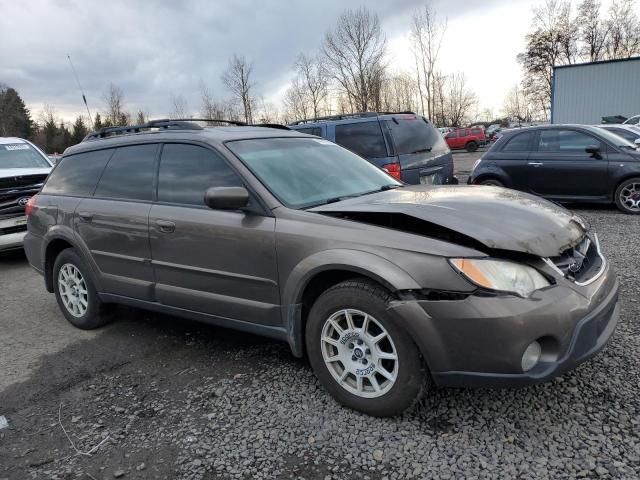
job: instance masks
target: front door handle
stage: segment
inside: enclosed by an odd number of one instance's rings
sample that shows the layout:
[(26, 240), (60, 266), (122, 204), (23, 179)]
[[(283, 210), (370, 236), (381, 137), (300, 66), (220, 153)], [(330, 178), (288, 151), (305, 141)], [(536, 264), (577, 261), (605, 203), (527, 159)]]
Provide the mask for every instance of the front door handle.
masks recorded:
[(81, 221), (86, 222), (91, 222), (93, 218), (93, 214), (88, 212), (79, 212), (79, 214), (78, 214)]
[(157, 220), (156, 223), (158, 230), (163, 233), (171, 233), (175, 231), (175, 223), (169, 221), (163, 220)]
[(543, 162), (528, 162), (528, 165), (532, 165), (533, 166), (538, 167), (543, 165)]

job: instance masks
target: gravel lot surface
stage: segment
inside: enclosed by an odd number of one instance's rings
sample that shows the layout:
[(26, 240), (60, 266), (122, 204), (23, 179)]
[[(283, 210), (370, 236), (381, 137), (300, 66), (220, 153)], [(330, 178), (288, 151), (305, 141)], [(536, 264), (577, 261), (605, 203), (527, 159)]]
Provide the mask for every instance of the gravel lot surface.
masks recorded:
[(576, 210), (593, 223), (621, 281), (621, 321), (606, 350), (578, 370), (546, 384), (515, 390), (435, 389), (425, 396), (422, 402), (400, 418), (378, 419), (343, 409), (318, 385), (307, 362), (293, 358), (286, 345), (270, 340), (131, 309), (119, 309), (117, 321), (95, 333), (79, 332), (65, 322), (54, 300), (21, 254), (0, 255), (0, 353), (1, 357), (0, 414), (6, 416), (10, 427), (0, 430), (0, 479), (59, 478), (71, 479), (158, 478), (213, 479), (219, 478), (392, 479), (417, 478), (639, 478), (640, 472), (640, 347), (638, 318), (640, 311), (639, 255), (640, 219), (623, 215), (610, 208)]

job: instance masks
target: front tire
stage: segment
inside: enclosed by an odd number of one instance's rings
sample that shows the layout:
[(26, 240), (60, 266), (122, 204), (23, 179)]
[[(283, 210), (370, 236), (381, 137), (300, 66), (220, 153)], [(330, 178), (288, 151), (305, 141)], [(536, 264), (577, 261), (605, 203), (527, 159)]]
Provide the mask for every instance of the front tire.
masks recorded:
[(395, 323), (388, 310), (389, 304), (393, 299), (390, 293), (378, 285), (365, 279), (357, 279), (340, 283), (323, 293), (316, 301), (310, 311), (306, 328), (306, 346), (310, 362), (316, 375), (327, 391), (343, 405), (370, 415), (382, 417), (400, 414), (415, 402), (419, 394), (424, 378), (419, 351), (407, 333)]
[(85, 264), (74, 249), (69, 248), (61, 251), (54, 263), (53, 272), (53, 280), (56, 299), (63, 314), (68, 321), (78, 328), (87, 330), (98, 328), (109, 321), (109, 312), (111, 305), (104, 304), (99, 298)]
[(469, 152), (473, 152), (477, 151), (478, 147), (478, 145), (475, 141), (471, 141), (466, 144), (466, 150)]
[(640, 177), (635, 177), (623, 181), (616, 190), (615, 195), (615, 202), (617, 207), (623, 212), (627, 214), (640, 214)]

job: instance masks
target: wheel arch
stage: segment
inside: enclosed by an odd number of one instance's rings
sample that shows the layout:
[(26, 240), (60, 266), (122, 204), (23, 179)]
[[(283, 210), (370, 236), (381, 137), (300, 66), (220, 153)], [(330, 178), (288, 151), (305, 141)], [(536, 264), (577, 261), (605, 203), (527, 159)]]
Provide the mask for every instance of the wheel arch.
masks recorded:
[(315, 254), (301, 261), (291, 272), (282, 293), (283, 320), (287, 333), (287, 338), (294, 355), (301, 358), (304, 354), (304, 332), (307, 314), (314, 301), (325, 291), (332, 286), (349, 278), (362, 277), (372, 280), (393, 293), (402, 290), (412, 290), (421, 288), (413, 278), (405, 271), (388, 260), (372, 253), (352, 250), (330, 250)]
[(56, 259), (60, 252), (67, 248), (71, 248), (75, 249), (88, 266), (91, 279), (98, 290), (100, 291), (98, 282), (97, 267), (91, 258), (88, 249), (83, 243), (78, 241), (77, 237), (72, 232), (62, 228), (54, 228), (50, 230), (43, 243), (43, 250), (42, 254), (44, 269), (44, 274), (45, 286), (48, 292), (53, 293), (54, 289), (53, 284), (53, 267)]

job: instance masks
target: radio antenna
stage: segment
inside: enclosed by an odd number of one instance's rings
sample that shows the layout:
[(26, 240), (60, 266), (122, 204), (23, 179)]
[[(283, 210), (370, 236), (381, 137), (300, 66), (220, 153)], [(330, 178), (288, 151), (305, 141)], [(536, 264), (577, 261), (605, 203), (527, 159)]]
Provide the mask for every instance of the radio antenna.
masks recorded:
[(94, 127), (93, 118), (92, 118), (88, 105), (85, 94), (82, 87), (80, 83), (75, 69), (71, 59), (70, 55), (67, 55), (73, 74), (78, 86), (82, 96), (83, 101), (85, 105), (89, 117), (89, 121), (91, 124), (93, 130)]

